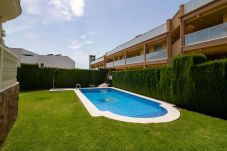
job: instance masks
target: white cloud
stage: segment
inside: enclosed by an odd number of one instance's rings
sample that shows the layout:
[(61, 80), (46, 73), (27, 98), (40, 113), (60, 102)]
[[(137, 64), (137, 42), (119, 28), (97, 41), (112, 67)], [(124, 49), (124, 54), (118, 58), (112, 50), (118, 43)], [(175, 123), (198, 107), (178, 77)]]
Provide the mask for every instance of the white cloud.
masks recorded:
[(66, 20), (70, 20), (74, 17), (80, 17), (84, 15), (84, 6), (85, 8), (84, 0), (50, 0), (49, 3), (51, 6), (55, 7), (60, 14), (65, 17)]
[(43, 8), (42, 7), (46, 5), (42, 5), (43, 3), (39, 0), (23, 0), (22, 2), (23, 10), (24, 11), (29, 14), (34, 15), (39, 15), (43, 12)]
[(84, 12), (84, 9), (85, 5), (84, 0), (69, 0), (70, 7), (74, 15), (78, 17), (83, 16)]
[(78, 42), (80, 41), (74, 40), (71, 45), (71, 46), (68, 47), (72, 49), (78, 49), (80, 48), (85, 44), (83, 43)]
[(94, 41), (88, 40), (88, 34), (92, 34), (89, 32), (86, 34), (81, 35), (79, 39), (73, 40), (73, 41), (69, 47), (71, 49), (78, 49), (87, 45), (95, 44), (94, 43)]
[(89, 45), (95, 43), (92, 41), (84, 41), (86, 42), (84, 43)]
[(23, 0), (22, 3), (23, 8), (24, 12), (30, 15), (36, 15), (37, 18), (38, 16), (42, 19), (44, 23), (48, 22), (66, 20), (68, 21), (74, 19), (72, 18), (80, 17), (84, 15), (84, 11), (85, 5), (84, 0)]
[(92, 31), (87, 33), (93, 35), (97, 33)]
[(86, 35), (82, 35), (80, 38), (84, 40), (88, 38), (87, 37)]
[(71, 49), (78, 49), (83, 47), (87, 45), (90, 45), (94, 43), (93, 41), (82, 41), (74, 40), (69, 47)]

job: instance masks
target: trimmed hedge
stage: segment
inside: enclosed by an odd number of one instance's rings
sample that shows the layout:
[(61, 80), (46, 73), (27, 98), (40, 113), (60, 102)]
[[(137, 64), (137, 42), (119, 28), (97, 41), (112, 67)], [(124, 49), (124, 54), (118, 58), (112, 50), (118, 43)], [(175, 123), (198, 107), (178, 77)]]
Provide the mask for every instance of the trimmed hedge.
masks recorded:
[(91, 70), (87, 70), (71, 69), (67, 70), (63, 69), (58, 69), (56, 73), (56, 87), (64, 88), (71, 87), (75, 87), (77, 83), (81, 84), (82, 87), (89, 87), (90, 85), (91, 84), (96, 85), (96, 86), (104, 82), (105, 82), (106, 78), (106, 73), (103, 69), (103, 71)]
[(82, 87), (89, 87), (91, 84), (98, 85), (106, 81), (106, 71), (102, 70), (100, 71), (92, 70), (72, 69), (65, 69), (45, 68), (39, 68), (39, 66), (38, 65), (34, 65), (22, 64), (20, 68), (18, 68), (17, 76), (17, 80), (20, 82), (20, 86), (21, 90), (28, 90), (45, 89), (49, 89), (53, 87), (53, 83), (54, 71), (55, 73), (55, 87), (60, 88), (62, 88), (75, 87), (77, 83), (81, 84)]
[(128, 71), (117, 71), (112, 73), (113, 77), (113, 86), (141, 94), (168, 102), (176, 104), (178, 106), (186, 108), (195, 111), (207, 114), (224, 118), (227, 118), (227, 59), (213, 61), (208, 63), (205, 56), (201, 54), (196, 54), (192, 55), (189, 55), (178, 57), (174, 59), (172, 65), (164, 67), (155, 68), (142, 70)]

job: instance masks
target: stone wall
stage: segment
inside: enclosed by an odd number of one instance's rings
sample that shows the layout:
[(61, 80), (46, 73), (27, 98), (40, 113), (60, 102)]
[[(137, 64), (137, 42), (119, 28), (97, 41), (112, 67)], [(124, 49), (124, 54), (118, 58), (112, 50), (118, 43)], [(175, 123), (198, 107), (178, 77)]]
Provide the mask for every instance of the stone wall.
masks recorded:
[(17, 84), (1, 92), (0, 93), (0, 144), (4, 141), (7, 135), (17, 118), (18, 112), (18, 108), (19, 90), (19, 85), (17, 82)]

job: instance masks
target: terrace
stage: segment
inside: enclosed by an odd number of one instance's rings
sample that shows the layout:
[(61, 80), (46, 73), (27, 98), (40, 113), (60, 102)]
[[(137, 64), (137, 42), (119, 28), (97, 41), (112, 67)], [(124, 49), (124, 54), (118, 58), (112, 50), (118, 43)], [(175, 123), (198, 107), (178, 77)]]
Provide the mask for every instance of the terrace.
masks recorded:
[[(211, 0), (199, 1), (194, 0), (185, 5), (186, 13), (190, 7), (193, 8), (201, 8), (199, 9), (194, 9), (189, 13), (182, 16), (182, 31), (184, 37), (183, 39), (183, 43), (184, 47), (181, 49), (185, 52), (191, 52), (200, 50), (202, 52), (208, 55), (213, 54), (221, 54), (225, 53), (225, 49), (223, 46), (227, 47), (226, 46), (227, 30), (227, 13), (226, 15), (227, 10), (227, 6), (225, 1), (215, 1)], [(208, 6), (206, 7), (201, 7), (203, 6)]]
[(8, 50), (0, 45), (0, 61), (1, 59), (0, 66), (0, 92), (3, 91), (8, 88), (17, 83), (16, 74), (17, 76), (17, 65), (18, 61), (17, 57)]
[(224, 23), (208, 28), (192, 33), (191, 33), (187, 35), (185, 35), (185, 46), (187, 46), (201, 43), (206, 42), (208, 42), (214, 40), (225, 38), (227, 37), (227, 23)]

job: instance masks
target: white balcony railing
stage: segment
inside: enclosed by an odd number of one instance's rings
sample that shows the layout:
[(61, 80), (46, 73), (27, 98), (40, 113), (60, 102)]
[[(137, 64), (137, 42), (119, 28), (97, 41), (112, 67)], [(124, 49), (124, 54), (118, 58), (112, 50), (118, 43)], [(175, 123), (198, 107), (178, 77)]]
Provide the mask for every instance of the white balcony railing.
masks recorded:
[(194, 10), (195, 10), (215, 0), (192, 0), (190, 1), (184, 5), (185, 7), (185, 14), (186, 14), (193, 11)]
[(147, 54), (146, 55), (146, 60), (148, 61), (152, 61), (166, 59), (167, 57), (167, 50), (164, 50), (160, 51), (154, 52)]
[(106, 67), (109, 68), (114, 66), (113, 63), (114, 62), (108, 62), (110, 63), (106, 63)]
[(223, 38), (227, 37), (227, 23), (224, 23), (222, 24), (205, 29), (201, 30), (197, 32), (192, 33), (187, 35), (185, 35), (185, 46), (187, 46), (200, 43), (209, 41)]
[(114, 62), (114, 66), (115, 66), (125, 65), (125, 59), (121, 59), (123, 60), (118, 60)]
[(91, 62), (92, 65), (97, 63), (102, 62), (104, 61), (104, 57), (101, 57)]
[(7, 88), (11, 86), (17, 82), (16, 78), (17, 74), (17, 68), (18, 58), (8, 50), (1, 45), (0, 46), (0, 91), (2, 91)]
[(144, 55), (139, 55), (141, 56), (137, 56), (129, 58), (126, 59), (126, 64), (131, 64), (144, 62)]

